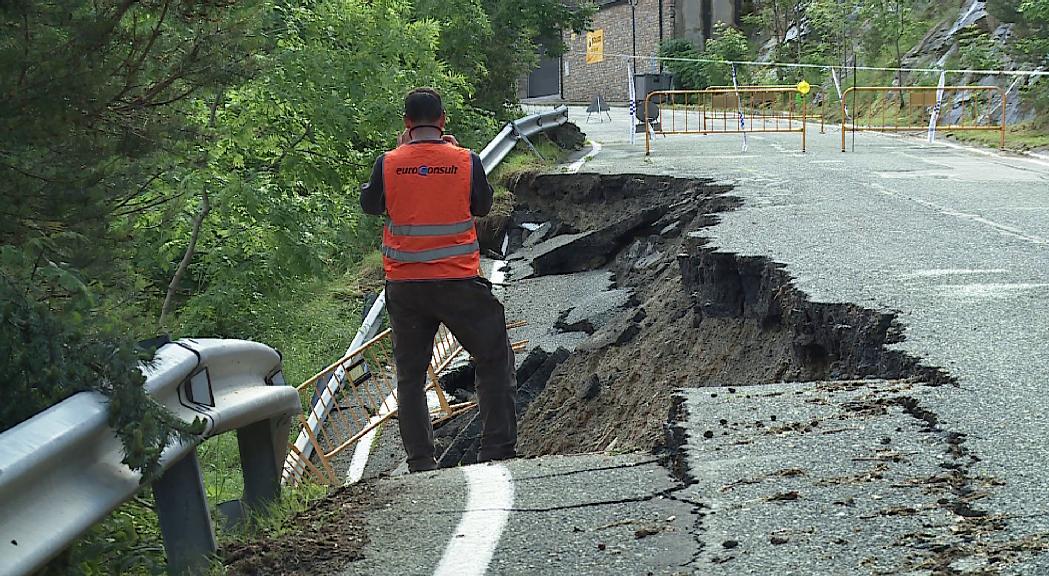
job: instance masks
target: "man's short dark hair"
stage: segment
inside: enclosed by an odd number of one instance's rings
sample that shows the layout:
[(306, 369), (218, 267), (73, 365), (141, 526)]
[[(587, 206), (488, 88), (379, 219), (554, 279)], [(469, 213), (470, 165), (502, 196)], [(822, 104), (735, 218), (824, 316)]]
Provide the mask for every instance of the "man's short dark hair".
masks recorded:
[(414, 124), (425, 123), (434, 123), (438, 121), (444, 112), (443, 105), (440, 95), (433, 88), (418, 88), (409, 92), (405, 99), (404, 114), (407, 119)]

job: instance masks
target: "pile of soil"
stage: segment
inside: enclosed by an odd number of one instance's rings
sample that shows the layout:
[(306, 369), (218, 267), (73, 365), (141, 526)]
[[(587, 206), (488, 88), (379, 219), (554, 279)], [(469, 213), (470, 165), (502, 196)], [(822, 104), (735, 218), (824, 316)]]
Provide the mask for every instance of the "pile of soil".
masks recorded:
[(368, 538), (365, 521), (367, 513), (385, 506), (390, 496), (377, 491), (370, 481), (339, 489), (286, 522), (287, 529), (278, 535), (225, 545), (219, 553), (226, 567), (226, 574), (238, 576), (259, 576), (277, 574), (290, 576), (340, 573), (349, 564), (360, 559)]
[[(634, 296), (616, 318), (593, 334), (559, 366), (521, 420), (519, 451), (525, 455), (580, 453), (613, 449), (619, 451), (660, 451), (674, 443), (671, 432), (674, 391), (680, 388), (753, 385), (777, 382), (865, 378), (916, 378), (935, 383), (947, 382), (949, 377), (885, 346), (901, 338), (894, 316), (845, 304), (813, 304), (796, 288), (781, 267), (763, 258), (745, 257), (712, 249), (698, 231), (717, 223), (716, 213), (738, 208), (739, 200), (728, 195), (731, 187), (711, 181), (635, 175), (590, 175), (533, 175), (517, 180), (514, 189), (517, 205), (516, 221), (556, 221), (559, 228), (583, 233), (603, 230), (633, 216), (658, 210), (658, 217), (624, 235), (607, 239), (604, 257), (579, 260), (615, 272), (618, 286), (632, 289)], [(595, 248), (588, 245), (564, 251), (570, 254)], [(559, 274), (558, 267), (536, 266), (537, 275), (549, 268)]]

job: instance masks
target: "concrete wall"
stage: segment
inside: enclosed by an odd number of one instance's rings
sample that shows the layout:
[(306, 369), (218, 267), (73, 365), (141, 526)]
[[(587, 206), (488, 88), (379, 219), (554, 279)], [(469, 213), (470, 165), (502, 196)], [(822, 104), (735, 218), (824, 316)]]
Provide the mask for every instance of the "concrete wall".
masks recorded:
[(741, 0), (676, 0), (676, 4), (674, 36), (687, 38), (702, 46), (716, 27), (717, 23), (722, 23), (739, 26)]

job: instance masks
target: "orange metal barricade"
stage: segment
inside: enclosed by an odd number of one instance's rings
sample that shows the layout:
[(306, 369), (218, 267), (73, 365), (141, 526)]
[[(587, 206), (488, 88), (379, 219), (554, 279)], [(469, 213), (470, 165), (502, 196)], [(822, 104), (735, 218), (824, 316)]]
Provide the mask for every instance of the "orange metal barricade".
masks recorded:
[[(852, 87), (846, 90), (841, 98), (842, 134), (841, 151), (846, 152), (846, 135), (848, 131), (903, 132), (927, 132), (937, 103), (938, 86), (877, 87)], [(1000, 135), (1000, 147), (1005, 148), (1007, 95), (1002, 88), (995, 86), (944, 86), (935, 128), (939, 131), (998, 131)], [(845, 108), (852, 114), (851, 123)], [(995, 112), (1000, 105), (1000, 114)]]
[[(800, 133), (802, 137), (802, 152), (806, 149), (806, 132), (807, 104), (804, 98), (797, 102), (798, 91), (796, 87), (764, 87), (720, 88), (701, 90), (675, 90), (650, 92), (645, 99), (643, 109), (643, 118), (646, 129), (646, 155), (651, 154), (651, 139), (653, 135), (711, 134), (768, 133)], [(658, 114), (653, 118), (648, 117), (654, 103), (659, 107)], [(739, 117), (742, 108), (743, 119)]]
[[(708, 86), (706, 90), (733, 90), (737, 88), (746, 90), (753, 89), (766, 89), (771, 88), (789, 90), (797, 90), (797, 85), (741, 85), (737, 87), (729, 85), (721, 85), (719, 86)], [(825, 134), (825, 120), (824, 115), (821, 110), (820, 114), (809, 113), (805, 115), (805, 119), (811, 121), (820, 121), (820, 133)], [(808, 98), (809, 94), (804, 96)], [(822, 110), (822, 105), (820, 108)]]

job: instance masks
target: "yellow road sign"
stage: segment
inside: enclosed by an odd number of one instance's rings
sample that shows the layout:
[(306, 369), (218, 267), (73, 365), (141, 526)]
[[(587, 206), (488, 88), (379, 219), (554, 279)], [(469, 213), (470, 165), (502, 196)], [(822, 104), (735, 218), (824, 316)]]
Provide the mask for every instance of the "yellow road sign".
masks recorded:
[(811, 88), (810, 84), (803, 80), (798, 83), (796, 87), (797, 91), (803, 95), (807, 95), (810, 92)]
[(598, 29), (587, 33), (586, 42), (586, 64), (601, 63), (604, 59), (603, 51), (604, 52), (603, 46), (604, 34), (603, 29)]

